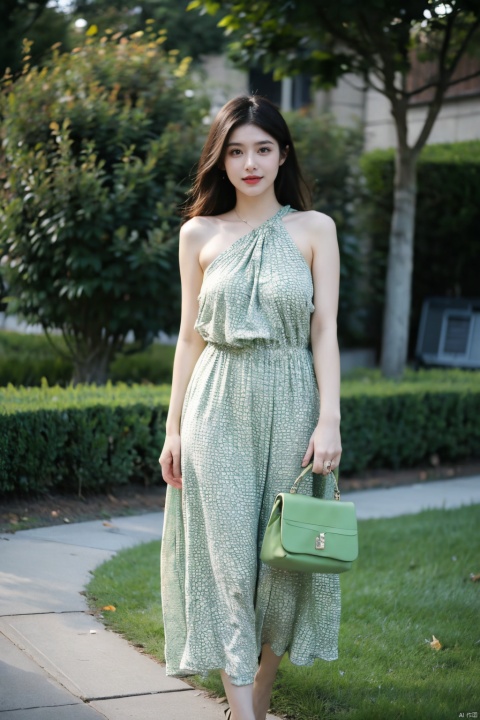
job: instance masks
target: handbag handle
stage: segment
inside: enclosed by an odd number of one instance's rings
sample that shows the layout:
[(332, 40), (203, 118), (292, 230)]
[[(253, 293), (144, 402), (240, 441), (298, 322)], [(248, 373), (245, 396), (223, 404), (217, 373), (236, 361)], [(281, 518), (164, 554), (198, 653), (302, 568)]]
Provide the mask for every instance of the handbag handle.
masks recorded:
[[(290, 494), (296, 494), (300, 483), (304, 476), (312, 470), (313, 466), (313, 461), (310, 464), (306, 466), (299, 476), (295, 480), (293, 485), (290, 490)], [(338, 485), (338, 466), (325, 477), (332, 475), (335, 483), (334, 498), (336, 500), (340, 500), (340, 493)]]

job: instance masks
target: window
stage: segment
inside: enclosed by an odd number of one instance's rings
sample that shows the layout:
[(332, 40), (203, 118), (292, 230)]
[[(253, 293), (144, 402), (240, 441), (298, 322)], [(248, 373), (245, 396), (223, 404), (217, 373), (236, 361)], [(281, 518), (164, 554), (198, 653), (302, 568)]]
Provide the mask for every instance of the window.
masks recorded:
[(273, 80), (273, 73), (264, 73), (257, 68), (249, 70), (249, 91), (253, 94), (258, 94), (267, 98), (276, 104), (283, 110), (298, 109), (310, 104), (312, 100), (310, 88), (311, 88), (311, 81), (310, 76), (304, 75), (299, 75), (279, 81)]

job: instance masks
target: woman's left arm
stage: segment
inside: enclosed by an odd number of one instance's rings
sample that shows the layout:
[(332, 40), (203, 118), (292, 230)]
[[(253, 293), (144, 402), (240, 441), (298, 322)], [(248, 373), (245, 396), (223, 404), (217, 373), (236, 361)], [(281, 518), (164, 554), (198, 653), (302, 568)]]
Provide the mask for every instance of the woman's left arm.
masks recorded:
[(342, 451), (340, 432), (340, 359), (337, 335), (337, 320), (339, 293), (340, 267), (340, 258), (335, 223), (331, 218), (321, 213), (311, 212), (309, 220), (309, 230), (312, 240), (312, 274), (314, 289), (313, 301), (315, 308), (311, 318), (311, 341), (315, 373), (320, 395), (320, 413), (318, 422), (312, 435), (302, 463), (304, 467), (313, 458), (313, 472), (326, 475), (329, 471), (324, 469), (324, 462), (330, 460), (333, 468), (338, 467)]

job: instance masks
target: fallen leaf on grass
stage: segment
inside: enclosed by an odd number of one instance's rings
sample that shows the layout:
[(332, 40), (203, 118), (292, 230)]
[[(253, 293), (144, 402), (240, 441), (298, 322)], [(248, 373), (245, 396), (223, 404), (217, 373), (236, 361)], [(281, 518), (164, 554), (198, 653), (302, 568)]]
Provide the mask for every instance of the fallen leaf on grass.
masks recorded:
[(442, 645), (437, 638), (433, 635), (432, 636), (432, 641), (426, 640), (424, 641), (428, 643), (429, 643), (432, 648), (436, 650), (440, 650), (442, 647)]
[(107, 605), (103, 607), (102, 610), (115, 612), (116, 611), (116, 607), (112, 605)]
[(480, 573), (476, 574), (472, 573), (470, 574), (470, 578), (472, 582), (476, 582), (480, 581)]

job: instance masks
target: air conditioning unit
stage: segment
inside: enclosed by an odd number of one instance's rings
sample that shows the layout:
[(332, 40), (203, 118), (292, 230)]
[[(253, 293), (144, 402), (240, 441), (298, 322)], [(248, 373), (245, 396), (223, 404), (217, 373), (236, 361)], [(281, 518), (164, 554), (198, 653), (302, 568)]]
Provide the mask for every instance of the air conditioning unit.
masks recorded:
[(416, 357), (419, 362), (426, 365), (446, 366), (464, 368), (480, 368), (480, 298), (473, 299), (432, 297), (427, 299), (423, 303), (416, 349)]

